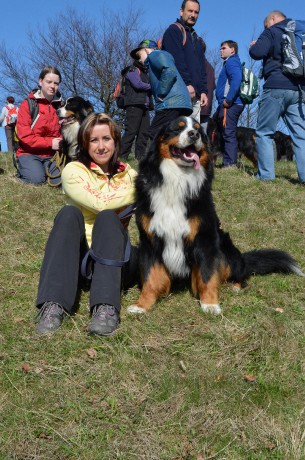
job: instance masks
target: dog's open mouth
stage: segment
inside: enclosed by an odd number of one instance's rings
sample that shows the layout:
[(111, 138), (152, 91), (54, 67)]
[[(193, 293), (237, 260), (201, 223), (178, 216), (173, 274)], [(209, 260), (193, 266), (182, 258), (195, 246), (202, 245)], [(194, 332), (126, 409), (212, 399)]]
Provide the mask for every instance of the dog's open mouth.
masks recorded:
[(68, 116), (70, 117), (59, 118), (59, 122), (60, 126), (72, 123), (75, 121), (75, 116)]
[(193, 165), (196, 170), (200, 168), (200, 163), (198, 154), (195, 150), (193, 146), (189, 146), (185, 148), (179, 148), (175, 146), (171, 148), (171, 151), (173, 156), (178, 158), (187, 163), (189, 163), (193, 162)]

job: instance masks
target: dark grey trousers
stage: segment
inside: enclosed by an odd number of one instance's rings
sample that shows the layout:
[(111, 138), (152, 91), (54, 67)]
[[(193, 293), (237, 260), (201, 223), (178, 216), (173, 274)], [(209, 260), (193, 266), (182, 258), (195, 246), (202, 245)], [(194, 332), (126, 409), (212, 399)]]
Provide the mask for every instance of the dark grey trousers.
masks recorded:
[[(73, 312), (81, 282), (80, 265), (88, 249), (83, 216), (80, 210), (73, 206), (65, 206), (56, 216), (53, 228), (49, 236), (41, 269), (40, 278), (36, 303), (38, 308), (46, 301), (53, 301), (60, 304), (69, 313)], [(121, 304), (120, 300), (121, 288), (125, 289), (135, 284), (138, 279), (138, 251), (136, 247), (131, 247), (130, 261), (122, 267), (110, 266), (92, 262), (92, 278), (90, 288), (90, 306), (91, 310), (96, 304), (104, 303), (112, 305), (119, 311)], [(123, 260), (127, 241), (127, 233), (115, 212), (108, 210), (102, 212), (97, 215), (92, 234), (92, 247), (95, 257), (114, 260)]]

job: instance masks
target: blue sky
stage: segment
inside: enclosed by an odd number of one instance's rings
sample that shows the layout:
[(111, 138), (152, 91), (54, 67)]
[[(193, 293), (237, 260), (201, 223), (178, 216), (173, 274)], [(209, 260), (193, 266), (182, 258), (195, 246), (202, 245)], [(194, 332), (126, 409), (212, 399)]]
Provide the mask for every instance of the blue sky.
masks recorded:
[[(54, 0), (47, 2), (40, 0), (16, 0), (12, 1), (6, 0), (2, 10), (2, 21), (0, 29), (0, 44), (4, 41), (9, 49), (13, 51), (27, 44), (27, 32), (34, 29), (38, 25), (43, 26), (49, 20), (70, 6), (87, 16), (98, 19), (102, 12), (103, 7), (112, 11), (125, 10), (130, 3), (136, 8), (141, 8), (143, 12), (143, 21), (146, 26), (162, 30), (179, 16), (181, 0), (134, 0), (130, 2), (126, 0)], [(201, 10), (196, 26), (196, 30), (198, 34), (204, 33), (208, 49), (218, 47), (221, 41), (228, 39), (236, 40), (239, 44), (241, 60), (247, 60), (247, 47), (252, 38), (256, 38), (263, 29), (263, 19), (271, 10), (278, 9), (290, 17), (298, 19), (305, 19), (305, 7), (304, 0), (259, 0), (255, 1), (231, 0), (200, 0)], [(0, 139), (3, 151), (6, 147), (4, 129), (0, 127)], [(4, 106), (6, 94), (0, 93), (0, 107)], [(159, 37), (149, 37), (153, 39)]]

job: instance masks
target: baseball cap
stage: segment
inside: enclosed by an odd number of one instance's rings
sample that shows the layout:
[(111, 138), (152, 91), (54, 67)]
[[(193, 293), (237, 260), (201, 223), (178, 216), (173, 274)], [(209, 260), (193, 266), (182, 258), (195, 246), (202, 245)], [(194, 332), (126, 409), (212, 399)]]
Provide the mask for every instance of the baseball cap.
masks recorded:
[(141, 49), (146, 48), (156, 49), (158, 48), (158, 44), (154, 41), (148, 39), (144, 39), (146, 40), (141, 41), (137, 48), (133, 49), (130, 53), (130, 55), (133, 59), (137, 59), (136, 53)]

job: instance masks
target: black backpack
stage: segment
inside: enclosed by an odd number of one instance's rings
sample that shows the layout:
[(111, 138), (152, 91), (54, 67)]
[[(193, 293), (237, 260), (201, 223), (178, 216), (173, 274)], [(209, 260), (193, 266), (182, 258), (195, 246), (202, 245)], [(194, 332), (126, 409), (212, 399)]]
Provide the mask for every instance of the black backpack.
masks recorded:
[(121, 71), (121, 76), (120, 80), (116, 83), (115, 89), (113, 93), (112, 97), (116, 104), (119, 109), (124, 109), (125, 107), (126, 82), (126, 75), (129, 70), (132, 70), (137, 69), (140, 75), (140, 69), (135, 66), (131, 65), (126, 67)]

